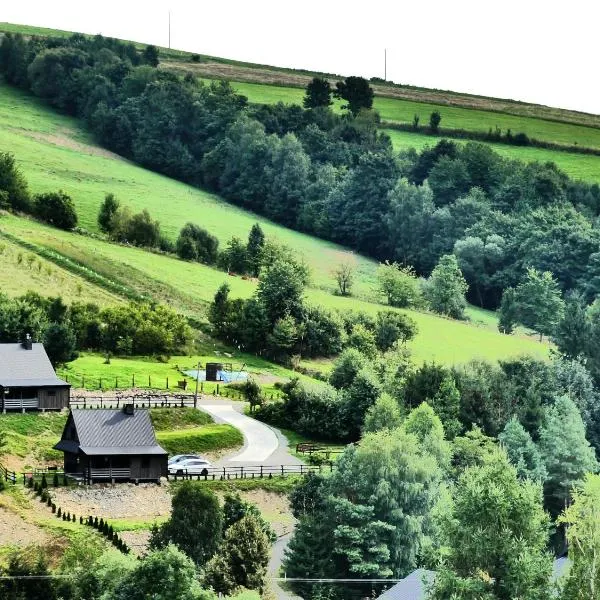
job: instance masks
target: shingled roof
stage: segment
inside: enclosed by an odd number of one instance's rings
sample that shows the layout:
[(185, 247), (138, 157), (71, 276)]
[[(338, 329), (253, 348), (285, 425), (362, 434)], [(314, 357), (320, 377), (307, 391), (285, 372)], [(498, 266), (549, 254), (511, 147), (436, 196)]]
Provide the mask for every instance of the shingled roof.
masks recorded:
[(70, 439), (63, 439), (53, 447), (58, 450), (75, 453), (80, 450), (88, 456), (101, 455), (167, 455), (166, 451), (158, 445), (148, 411), (144, 410), (137, 410), (132, 414), (127, 414), (121, 410), (97, 409), (80, 409), (72, 411), (65, 427), (65, 433), (72, 422), (75, 426), (77, 441)]
[(69, 384), (57, 377), (42, 343), (33, 343), (31, 349), (27, 349), (19, 343), (0, 344), (0, 387), (33, 387), (56, 386), (68, 386)]

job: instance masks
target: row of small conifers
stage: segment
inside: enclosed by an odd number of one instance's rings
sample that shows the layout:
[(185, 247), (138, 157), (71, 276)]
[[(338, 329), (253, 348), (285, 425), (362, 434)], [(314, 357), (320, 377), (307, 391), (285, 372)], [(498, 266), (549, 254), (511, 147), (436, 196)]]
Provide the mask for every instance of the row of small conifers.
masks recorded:
[(39, 498), (41, 502), (46, 503), (56, 517), (64, 521), (77, 522), (78, 519), (81, 525), (86, 525), (94, 528), (107, 538), (117, 549), (126, 554), (130, 553), (130, 549), (110, 524), (102, 518), (94, 517), (90, 515), (86, 518), (82, 516), (77, 517), (74, 513), (72, 514), (63, 510), (54, 503), (47, 489), (47, 484), (44, 476), (41, 482), (34, 482), (32, 477), (28, 481), (28, 487), (32, 488), (34, 492)]

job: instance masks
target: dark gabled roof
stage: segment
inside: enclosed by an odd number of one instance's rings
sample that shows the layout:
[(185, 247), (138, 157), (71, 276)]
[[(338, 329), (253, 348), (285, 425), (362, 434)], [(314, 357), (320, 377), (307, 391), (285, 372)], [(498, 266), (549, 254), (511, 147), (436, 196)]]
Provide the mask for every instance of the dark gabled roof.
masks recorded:
[(69, 386), (69, 384), (57, 377), (43, 346), (41, 343), (34, 343), (29, 351), (23, 345), (19, 343), (0, 344), (0, 386), (7, 387), (32, 387), (55, 386)]
[[(79, 450), (89, 456), (98, 455), (167, 455), (166, 451), (158, 445), (148, 411), (144, 410), (137, 410), (131, 415), (126, 414), (121, 410), (97, 409), (79, 409), (71, 412), (69, 421), (72, 419), (79, 442), (63, 439), (54, 447), (59, 450), (75, 453)], [(68, 421), (65, 430), (70, 426)]]
[(435, 577), (435, 572), (422, 569), (417, 569), (402, 580), (394, 585), (379, 597), (378, 600), (425, 600), (426, 585), (432, 583)]

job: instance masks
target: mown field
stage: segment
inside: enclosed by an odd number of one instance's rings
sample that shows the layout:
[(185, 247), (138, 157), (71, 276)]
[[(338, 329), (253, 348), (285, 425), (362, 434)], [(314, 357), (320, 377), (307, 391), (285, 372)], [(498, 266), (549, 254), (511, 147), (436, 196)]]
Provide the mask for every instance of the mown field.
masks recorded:
[[(426, 125), (432, 111), (439, 110), (442, 116), (442, 127), (455, 128), (484, 132), (499, 127), (504, 133), (509, 127), (513, 133), (524, 132), (529, 136), (541, 140), (563, 144), (576, 144), (600, 149), (600, 129), (528, 117), (510, 115), (502, 113), (431, 104), (399, 99), (376, 97), (373, 105), (384, 121), (412, 122), (414, 114), (420, 115), (420, 125)], [(580, 154), (532, 147), (519, 147), (502, 144), (488, 143), (492, 148), (503, 156), (528, 162), (537, 161), (542, 162), (553, 161), (569, 175), (577, 179), (600, 182), (600, 156)], [(233, 88), (248, 97), (250, 102), (271, 104), (279, 102), (301, 104), (304, 93), (303, 89), (255, 83), (232, 82)], [(442, 137), (389, 129), (384, 129), (391, 138), (395, 150), (413, 148), (420, 150), (427, 145), (434, 145)], [(334, 106), (338, 110), (341, 102), (336, 100)]]
[(28, 251), (16, 244), (0, 239), (0, 291), (10, 296), (17, 296), (31, 290), (42, 295), (48, 295), (52, 293), (60, 294), (65, 302), (70, 303), (74, 301), (93, 301), (102, 306), (113, 304), (121, 302), (121, 298), (101, 288), (41, 257), (34, 253)]
[[(600, 156), (556, 151), (532, 147), (517, 147), (504, 144), (486, 143), (502, 156), (527, 162), (545, 162), (550, 161), (555, 163), (566, 173), (573, 178), (591, 182), (600, 182)], [(442, 137), (390, 129), (384, 129), (390, 137), (395, 150), (401, 150), (411, 148), (419, 150), (428, 145), (434, 146)], [(455, 140), (459, 145), (466, 142), (462, 140)]]
[[(442, 117), (441, 127), (485, 132), (499, 128), (504, 132), (510, 128), (513, 134), (522, 132), (533, 138), (556, 143), (600, 148), (600, 129), (596, 128), (529, 117), (512, 115), (504, 113), (472, 109), (423, 102), (375, 96), (374, 106), (384, 121), (411, 123), (415, 114), (420, 115), (420, 124), (427, 126), (431, 112), (438, 110)], [(304, 89), (264, 84), (234, 81), (232, 85), (238, 92), (247, 96), (250, 102), (271, 104), (278, 102), (289, 104), (301, 104), (304, 94)], [(342, 101), (336, 101), (334, 106), (339, 109)]]
[[(43, 247), (49, 247), (103, 274), (124, 280), (130, 285), (154, 298), (196, 317), (201, 317), (219, 286), (225, 281), (230, 285), (232, 296), (248, 298), (255, 291), (256, 282), (232, 276), (197, 263), (190, 263), (166, 256), (153, 254), (140, 249), (117, 245), (88, 237), (53, 229), (33, 221), (5, 215), (0, 221), (0, 230)], [(495, 331), (494, 321), (487, 312), (477, 311), (471, 313), (478, 324), (456, 322), (431, 314), (407, 311), (419, 324), (419, 333), (410, 345), (416, 362), (435, 360), (446, 363), (464, 362), (474, 357), (496, 359), (525, 353), (546, 356), (549, 347), (528, 337), (518, 336), (502, 336)], [(307, 302), (343, 311), (361, 310), (371, 314), (383, 309), (383, 305), (356, 298), (341, 298), (321, 289), (307, 289)], [(374, 290), (370, 288), (371, 299), (375, 299)]]
[[(266, 234), (288, 245), (303, 256), (312, 269), (314, 284), (318, 286), (331, 286), (330, 270), (348, 255), (344, 248), (280, 226), (250, 212), (234, 207), (217, 196), (141, 168), (97, 146), (77, 120), (58, 114), (34, 97), (5, 85), (0, 85), (0, 150), (14, 153), (34, 193), (62, 189), (73, 197), (79, 216), (80, 226), (91, 231), (97, 231), (97, 213), (105, 194), (112, 192), (125, 205), (136, 211), (147, 208), (153, 217), (161, 222), (162, 231), (171, 239), (175, 240), (181, 227), (189, 220), (207, 229), (224, 244), (235, 235), (245, 240), (253, 224), (258, 221)], [(356, 292), (364, 292), (372, 279), (376, 263), (363, 257), (355, 256), (358, 273)]]

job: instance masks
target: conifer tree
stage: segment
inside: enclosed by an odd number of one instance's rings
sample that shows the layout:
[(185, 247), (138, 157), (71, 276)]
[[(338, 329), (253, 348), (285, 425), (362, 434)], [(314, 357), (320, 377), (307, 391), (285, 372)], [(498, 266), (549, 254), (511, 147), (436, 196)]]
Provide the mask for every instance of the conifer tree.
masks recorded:
[(543, 461), (548, 475), (544, 489), (547, 505), (552, 514), (556, 515), (569, 504), (572, 488), (583, 481), (586, 473), (598, 471), (598, 465), (594, 451), (586, 438), (585, 427), (578, 409), (574, 402), (569, 397), (564, 396), (557, 399), (554, 405), (547, 410), (545, 421), (540, 432), (539, 446)]
[(518, 476), (522, 479), (528, 479), (543, 483), (547, 476), (546, 469), (544, 465), (539, 451), (528, 432), (526, 431), (517, 418), (513, 416), (498, 437), (499, 440), (506, 451), (511, 463), (517, 470)]

